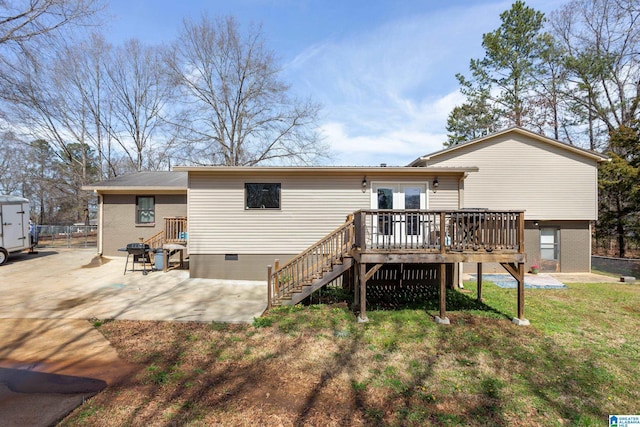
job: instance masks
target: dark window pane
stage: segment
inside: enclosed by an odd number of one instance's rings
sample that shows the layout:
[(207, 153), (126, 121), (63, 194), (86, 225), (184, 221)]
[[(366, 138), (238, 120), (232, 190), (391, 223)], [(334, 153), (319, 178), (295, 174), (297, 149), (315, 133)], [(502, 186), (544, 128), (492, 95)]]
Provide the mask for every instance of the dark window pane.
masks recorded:
[[(393, 189), (389, 188), (377, 188), (377, 197), (378, 209), (393, 209)], [(380, 213), (378, 216), (378, 233), (382, 235), (391, 235), (392, 231), (393, 223), (392, 214), (386, 213)]]
[(245, 186), (246, 209), (280, 209), (280, 196), (281, 184), (277, 183), (247, 183)]
[(404, 188), (405, 202), (405, 209), (409, 209), (411, 210), (416, 209), (420, 209), (420, 200), (421, 190), (418, 188)]
[(378, 200), (378, 209), (393, 209), (393, 190), (390, 188), (378, 188), (377, 192)]

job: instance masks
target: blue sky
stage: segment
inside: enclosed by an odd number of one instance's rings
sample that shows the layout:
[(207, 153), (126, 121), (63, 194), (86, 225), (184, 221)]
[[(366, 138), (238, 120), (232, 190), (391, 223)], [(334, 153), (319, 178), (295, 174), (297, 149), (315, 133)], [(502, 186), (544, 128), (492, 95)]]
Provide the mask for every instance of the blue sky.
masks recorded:
[[(268, 47), (280, 58), (284, 80), (291, 84), (292, 93), (300, 97), (311, 97), (323, 105), (320, 128), (333, 157), (328, 163), (338, 165), (405, 165), (417, 157), (441, 149), (446, 136), (446, 118), (453, 107), (463, 101), (454, 75), (459, 72), (468, 74), (469, 59), (482, 57), (481, 36), (500, 26), (499, 13), (511, 7), (512, 1), (429, 0), (191, 0), (110, 0), (108, 11), (113, 18), (106, 35), (114, 44), (133, 37), (150, 44), (163, 44), (174, 40), (181, 26), (183, 18), (198, 18), (203, 12), (210, 16), (233, 15), (243, 27), (255, 22), (261, 24)], [(556, 0), (528, 0), (527, 5), (548, 14), (563, 3)]]

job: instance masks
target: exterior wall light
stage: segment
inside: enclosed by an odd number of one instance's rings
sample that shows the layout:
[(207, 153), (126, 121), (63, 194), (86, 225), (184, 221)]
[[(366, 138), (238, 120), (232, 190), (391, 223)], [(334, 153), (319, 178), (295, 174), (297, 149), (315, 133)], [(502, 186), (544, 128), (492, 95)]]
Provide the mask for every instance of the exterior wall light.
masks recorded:
[(362, 181), (361, 185), (362, 187), (362, 191), (363, 193), (366, 192), (367, 186), (368, 185), (367, 181), (366, 176), (365, 176)]
[(435, 177), (432, 185), (434, 193), (436, 192), (439, 186), (439, 184), (438, 177)]

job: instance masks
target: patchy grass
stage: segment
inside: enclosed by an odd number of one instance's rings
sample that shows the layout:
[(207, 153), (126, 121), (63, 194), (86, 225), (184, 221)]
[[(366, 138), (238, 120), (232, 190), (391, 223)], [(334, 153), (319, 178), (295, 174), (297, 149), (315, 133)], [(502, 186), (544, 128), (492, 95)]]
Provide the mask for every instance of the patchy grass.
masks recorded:
[(368, 311), (369, 323), (359, 325), (345, 305), (317, 305), (276, 309), (249, 325), (117, 321), (93, 323), (114, 344), (122, 358), (139, 365), (138, 373), (110, 387), (81, 406), (61, 423), (66, 426), (157, 425), (235, 425), (296, 426), (300, 425), (477, 426), (592, 426), (607, 425), (608, 414), (640, 414), (640, 333), (640, 286), (627, 284), (569, 284), (569, 289), (553, 290), (526, 289), (526, 316), (533, 325), (519, 328), (508, 321), (516, 312), (516, 290), (498, 288), (489, 282), (483, 287), (484, 305), (475, 301), (475, 283), (465, 283), (466, 292), (449, 291), (447, 297), (451, 326), (436, 325), (437, 303), (424, 301), (421, 310), (413, 300), (410, 309)]

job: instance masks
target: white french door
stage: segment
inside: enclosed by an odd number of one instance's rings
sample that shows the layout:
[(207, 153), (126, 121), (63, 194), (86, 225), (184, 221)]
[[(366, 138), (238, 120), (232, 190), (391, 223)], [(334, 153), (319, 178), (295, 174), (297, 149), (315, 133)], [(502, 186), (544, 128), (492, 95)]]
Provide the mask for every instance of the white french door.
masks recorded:
[(373, 183), (372, 188), (371, 209), (427, 209), (426, 190), (426, 184), (418, 183), (397, 184), (389, 183)]
[[(381, 212), (375, 216), (373, 227), (375, 244), (387, 246), (399, 245), (417, 245), (422, 239), (422, 233), (419, 214), (403, 214), (391, 212)], [(427, 204), (426, 195), (426, 184), (418, 183), (373, 183), (372, 187), (371, 208), (381, 210), (413, 210), (426, 209)]]

